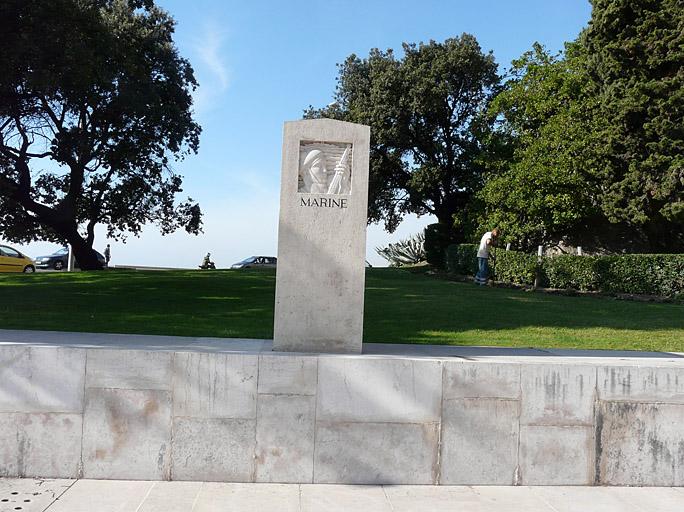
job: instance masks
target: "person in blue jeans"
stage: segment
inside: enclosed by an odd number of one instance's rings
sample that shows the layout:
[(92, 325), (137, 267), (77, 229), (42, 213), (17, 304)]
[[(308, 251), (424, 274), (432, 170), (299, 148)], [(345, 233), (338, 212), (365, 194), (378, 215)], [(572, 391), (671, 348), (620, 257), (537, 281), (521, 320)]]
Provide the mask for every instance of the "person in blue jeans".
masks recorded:
[(486, 285), (488, 281), (489, 265), (488, 267), (489, 250), (491, 246), (495, 245), (496, 241), (499, 236), (500, 231), (497, 227), (492, 230), (487, 232), (482, 236), (477, 253), (478, 271), (475, 277), (475, 283), (481, 285)]

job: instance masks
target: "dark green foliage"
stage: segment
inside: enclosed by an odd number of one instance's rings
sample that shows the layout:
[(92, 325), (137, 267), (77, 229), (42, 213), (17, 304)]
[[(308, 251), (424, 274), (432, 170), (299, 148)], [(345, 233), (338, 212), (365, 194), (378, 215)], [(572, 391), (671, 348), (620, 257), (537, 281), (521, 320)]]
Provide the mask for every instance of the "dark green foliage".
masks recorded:
[(444, 269), (446, 264), (445, 260), (447, 247), (453, 243), (452, 232), (449, 227), (441, 223), (436, 223), (426, 226), (424, 237), (424, 245), (426, 261), (433, 266)]
[(387, 247), (381, 248), (376, 248), (376, 252), (387, 261), (391, 267), (398, 267), (417, 264), (426, 261), (424, 245), (425, 237), (423, 233), (419, 233), (409, 238), (395, 243), (390, 243)]
[(462, 241), (471, 221), (471, 201), (475, 192), (481, 187), (483, 166), (480, 160), (483, 153), (482, 140), (483, 128), (481, 115), (500, 80), (493, 54), (483, 52), (474, 36), (465, 34), (445, 41), (403, 45), (403, 58), (397, 59), (393, 51), (371, 50), (367, 58), (351, 55), (340, 66), (335, 104), (327, 108), (306, 110), (305, 118), (326, 117), (371, 125), (371, 139), (369, 197), (369, 222), (384, 222), (386, 230), (392, 232), (406, 213), (434, 214), (440, 222), (458, 232)]
[(604, 257), (600, 259), (599, 264), (602, 292), (659, 295), (671, 297), (684, 297), (684, 254), (669, 254), (661, 255), (655, 254), (653, 255), (632, 255)]
[(182, 227), (193, 234), (201, 231), (201, 209), (190, 199), (179, 205), (175, 198), (182, 190), (182, 179), (171, 168), (171, 162), (198, 150), (200, 128), (192, 118), (192, 92), (197, 85), (189, 62), (180, 57), (173, 41), (174, 20), (151, 0), (3, 0), (0, 4), (0, 180), (0, 234), (6, 239), (22, 243), (38, 239), (71, 243), (81, 268), (91, 269), (99, 266), (92, 248), (97, 223), (106, 226), (108, 238), (123, 238), (129, 233), (138, 234), (146, 223), (155, 223), (164, 234)]
[[(499, 249), (490, 250), (490, 262), (493, 278), (497, 281), (529, 286), (533, 285), (537, 275), (543, 287), (620, 294), (641, 294), (677, 298), (684, 297), (684, 254), (642, 254), (611, 256), (585, 256), (565, 255), (539, 258), (535, 255)], [(452, 244), (447, 251), (448, 271), (458, 275), (474, 275), (477, 269), (476, 260), (476, 246), (468, 244)]]
[(495, 249), (490, 252), (490, 264), (494, 279), (498, 281), (520, 285), (525, 285), (529, 286), (534, 285), (537, 274), (538, 267), (537, 256), (517, 251), (507, 251), (500, 249)]
[(452, 244), (448, 246), (446, 253), (446, 267), (449, 272), (456, 275), (467, 276), (472, 276), (476, 274), (477, 270), (477, 254), (478, 246), (474, 244)]
[(650, 251), (684, 252), (684, 3), (680, 0), (593, 0), (592, 20), (581, 38), (588, 51), (588, 70), (601, 106), (601, 115), (606, 121), (600, 135), (603, 140), (606, 162), (604, 170), (605, 190), (601, 202), (602, 209), (611, 220), (626, 222), (648, 239)]
[(568, 289), (572, 289), (582, 291), (596, 291), (600, 289), (602, 284), (601, 271), (599, 263), (606, 260), (606, 257), (579, 256), (569, 255), (562, 255), (543, 259), (541, 272), (543, 277), (542, 285), (553, 288)]
[(484, 203), (483, 223), (502, 227), (507, 241), (512, 241), (516, 247), (528, 251), (541, 244), (575, 243), (594, 232), (589, 227), (600, 214), (597, 198), (600, 193), (598, 175), (602, 162), (598, 155), (603, 142), (597, 135), (597, 102), (592, 93), (586, 70), (586, 54), (578, 44), (568, 44), (564, 56), (551, 56), (538, 43), (532, 49), (514, 62), (504, 89), (493, 99), (489, 114), (500, 120), (494, 136), (509, 142), (503, 148), (503, 155), (493, 155), (487, 162), (490, 171), (485, 185), (479, 196)]

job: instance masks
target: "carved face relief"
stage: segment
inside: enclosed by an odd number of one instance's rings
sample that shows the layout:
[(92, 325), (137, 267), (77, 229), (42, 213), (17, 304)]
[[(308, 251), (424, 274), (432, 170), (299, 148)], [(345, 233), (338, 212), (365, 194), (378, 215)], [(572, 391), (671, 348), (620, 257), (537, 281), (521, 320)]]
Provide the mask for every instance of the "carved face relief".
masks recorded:
[(313, 142), (301, 141), (300, 146), (298, 184), (298, 192), (303, 193), (326, 194), (339, 194), (350, 195), (351, 189), (352, 145), (345, 143)]

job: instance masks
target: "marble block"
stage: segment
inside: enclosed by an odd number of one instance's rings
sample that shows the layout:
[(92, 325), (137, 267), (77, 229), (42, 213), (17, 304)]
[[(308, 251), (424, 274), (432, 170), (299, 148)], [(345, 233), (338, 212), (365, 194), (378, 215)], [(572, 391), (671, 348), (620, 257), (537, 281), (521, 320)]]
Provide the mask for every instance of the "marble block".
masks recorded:
[(285, 122), (283, 147), (274, 330), (274, 351), (361, 353), (365, 274), (365, 258), (370, 127), (328, 119)]

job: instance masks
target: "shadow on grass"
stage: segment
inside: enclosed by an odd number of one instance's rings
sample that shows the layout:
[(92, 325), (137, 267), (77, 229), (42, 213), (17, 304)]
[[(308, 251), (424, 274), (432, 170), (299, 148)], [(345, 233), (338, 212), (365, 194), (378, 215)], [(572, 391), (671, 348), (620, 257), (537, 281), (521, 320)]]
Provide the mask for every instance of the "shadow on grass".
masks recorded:
[[(622, 301), (606, 298), (553, 296), (508, 289), (480, 287), (466, 283), (448, 282), (396, 269), (371, 269), (367, 271), (364, 328), (364, 341), (371, 342), (499, 345), (580, 348), (626, 348), (652, 350), (684, 351), (684, 305), (663, 304)], [(69, 274), (0, 275), (0, 328), (23, 329), (253, 338), (272, 338), (273, 330), (275, 272), (271, 270), (221, 271), (122, 271), (84, 272)]]

